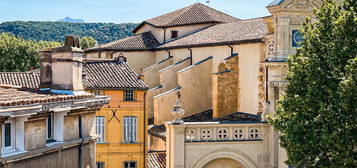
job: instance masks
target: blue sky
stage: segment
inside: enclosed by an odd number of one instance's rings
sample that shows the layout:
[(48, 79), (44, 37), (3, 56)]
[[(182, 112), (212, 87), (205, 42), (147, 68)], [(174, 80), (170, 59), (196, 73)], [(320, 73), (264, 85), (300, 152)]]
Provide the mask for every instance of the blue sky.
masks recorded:
[[(123, 23), (131, 22), (136, 23), (189, 5), (198, 1), (196, 0), (0, 0), (0, 22), (21, 20), (28, 21), (55, 21), (68, 16), (75, 19), (79, 18), (83, 19), (87, 22), (100, 22)], [(236, 17), (243, 19), (269, 15), (269, 14), (265, 7), (271, 0), (211, 0), (209, 6)], [(207, 0), (199, 0), (199, 2), (203, 3)]]

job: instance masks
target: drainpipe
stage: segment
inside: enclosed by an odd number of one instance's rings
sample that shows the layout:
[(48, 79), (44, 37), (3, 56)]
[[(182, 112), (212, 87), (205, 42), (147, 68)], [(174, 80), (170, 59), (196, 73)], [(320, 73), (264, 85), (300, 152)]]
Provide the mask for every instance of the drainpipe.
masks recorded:
[(168, 58), (171, 58), (171, 52), (169, 50), (165, 50), (168, 54)]
[(266, 71), (265, 76), (265, 84), (266, 82), (265, 87), (265, 93), (266, 97), (265, 95), (266, 99), (265, 101), (268, 103), (269, 102), (269, 98), (268, 95), (269, 97), (268, 92), (268, 67), (265, 67), (265, 73)]
[(228, 44), (228, 46), (231, 50), (231, 57), (233, 54), (233, 46), (230, 44)]
[(79, 125), (79, 137), (81, 141), (80, 143), (79, 150), (79, 168), (83, 168), (83, 155), (82, 157), (83, 153), (82, 155), (83, 140), (82, 124), (82, 118), (80, 114), (79, 117), (78, 121)]
[(144, 145), (143, 149), (145, 150), (143, 150), (144, 156), (144, 167), (147, 167), (146, 156), (147, 151), (146, 150), (146, 137), (147, 139), (146, 134), (147, 129), (146, 126), (147, 121), (146, 116), (146, 97), (147, 91), (145, 91), (144, 94), (144, 118), (143, 116), (144, 120)]
[(164, 43), (166, 43), (166, 26), (164, 29)]
[(189, 50), (191, 59), (190, 60), (190, 61), (191, 66), (193, 64), (192, 57), (192, 49), (190, 48), (186, 48)]

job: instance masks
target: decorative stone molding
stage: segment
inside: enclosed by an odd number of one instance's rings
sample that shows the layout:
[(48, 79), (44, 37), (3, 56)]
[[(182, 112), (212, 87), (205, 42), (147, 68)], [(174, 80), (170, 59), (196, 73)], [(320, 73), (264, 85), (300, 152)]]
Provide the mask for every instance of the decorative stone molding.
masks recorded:
[(292, 18), (288, 17), (282, 17), (278, 18), (278, 25), (289, 25), (290, 23), (290, 19)]
[(243, 152), (235, 150), (236, 151), (216, 151), (212, 153), (207, 154), (200, 158), (197, 158), (197, 160), (193, 166), (191, 167), (194, 168), (202, 168), (207, 164), (212, 161), (216, 159), (225, 158), (231, 159), (239, 163), (243, 166), (247, 168), (257, 168), (257, 166), (251, 158)]
[(313, 2), (311, 1), (313, 0), (292, 0), (294, 1), (284, 6), (284, 8), (295, 9), (311, 9), (319, 6)]
[(219, 125), (210, 127), (209, 128), (205, 127), (200, 128), (197, 124), (194, 128), (187, 128), (185, 132), (185, 141), (189, 143), (189, 142), (193, 142), (222, 141), (226, 140), (229, 141), (242, 141), (246, 140), (253, 141), (255, 140), (260, 141), (261, 139), (261, 132), (260, 128), (252, 126), (223, 126), (225, 127)]
[(286, 81), (270, 81), (269, 84), (269, 88), (279, 88), (280, 91), (283, 91), (285, 88), (288, 82)]
[(258, 82), (259, 83), (258, 88), (258, 113), (263, 113), (264, 109), (265, 95), (264, 97), (265, 93), (265, 72), (264, 68), (265, 69), (263, 65), (260, 65), (259, 69)]

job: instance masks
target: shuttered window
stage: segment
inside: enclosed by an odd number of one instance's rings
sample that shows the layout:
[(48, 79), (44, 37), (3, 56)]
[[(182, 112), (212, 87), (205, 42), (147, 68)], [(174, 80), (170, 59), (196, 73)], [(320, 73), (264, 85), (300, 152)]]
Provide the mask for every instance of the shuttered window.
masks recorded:
[(124, 117), (124, 142), (127, 143), (135, 143), (137, 140), (137, 117), (131, 116), (128, 116)]
[(97, 143), (104, 143), (105, 141), (104, 136), (105, 138), (105, 118), (101, 116), (97, 116), (96, 119), (96, 134), (100, 136), (99, 137), (97, 140)]

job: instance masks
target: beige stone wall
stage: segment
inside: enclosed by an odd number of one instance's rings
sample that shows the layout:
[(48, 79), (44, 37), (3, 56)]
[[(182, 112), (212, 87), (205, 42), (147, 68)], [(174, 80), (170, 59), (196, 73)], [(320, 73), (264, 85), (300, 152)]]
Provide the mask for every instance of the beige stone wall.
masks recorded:
[(217, 118), (222, 117), (231, 113), (237, 112), (238, 106), (238, 99), (239, 95), (237, 94), (239, 89), (238, 62), (239, 56), (234, 56), (227, 59), (219, 65), (217, 74), (213, 75), (212, 97), (213, 109), (213, 117)]
[(113, 58), (117, 58), (120, 55), (122, 55), (127, 58), (127, 62), (134, 71), (138, 74), (139, 74), (143, 71), (142, 70), (154, 64), (155, 62), (155, 52), (149, 51), (133, 51), (131, 52), (113, 52)]
[(189, 116), (194, 114), (199, 113), (212, 108), (212, 77), (211, 73), (212, 65), (212, 58), (207, 60), (186, 70), (180, 71), (178, 73), (178, 83), (181, 87), (180, 91), (182, 95), (181, 96), (182, 104), (183, 102), (183, 107), (186, 111), (185, 116)]
[(170, 49), (172, 50), (162, 51), (157, 51), (156, 54), (156, 61), (159, 61), (163, 59), (168, 57), (168, 51), (170, 52), (170, 54), (173, 58), (173, 62), (178, 62), (186, 58), (191, 56), (190, 54), (190, 50), (187, 49), (187, 48), (184, 48), (180, 49)]
[(161, 92), (162, 94), (162, 89), (161, 87), (159, 88), (155, 88), (148, 90), (147, 94), (146, 95), (146, 106), (147, 114), (149, 119), (153, 117), (154, 117), (154, 98), (155, 96), (160, 94)]
[(95, 130), (96, 132), (95, 127), (96, 129), (95, 124), (95, 113), (93, 110), (93, 113), (89, 113), (81, 115), (82, 119), (83, 135), (83, 137), (95, 136), (96, 135)]
[(67, 141), (77, 139), (79, 138), (79, 126), (78, 115), (74, 115), (76, 116), (65, 116), (64, 121), (64, 141)]
[[(164, 43), (165, 40), (167, 42), (171, 40), (171, 31), (173, 30), (178, 31), (178, 37), (181, 37), (189, 34), (196, 31), (201, 30), (207, 27), (213, 25), (211, 24), (204, 24), (188, 25), (182, 26), (170, 27), (165, 29), (161, 28), (156, 28), (150, 25), (146, 24), (145, 24), (138, 30), (137, 30), (136, 34), (139, 34), (144, 32), (151, 31), (160, 43)], [(165, 32), (166, 29), (166, 34)]]
[(170, 115), (170, 111), (177, 97), (177, 96), (179, 89), (175, 89), (168, 91), (154, 97), (154, 120), (155, 125), (160, 125), (164, 123), (166, 121), (171, 121), (173, 118), (171, 114)]
[(42, 119), (43, 120), (38, 120), (25, 122), (25, 129), (24, 133), (25, 139), (25, 150), (31, 150), (40, 148), (45, 146), (46, 144), (46, 120)]
[(160, 79), (160, 84), (161, 84), (163, 88), (161, 90), (164, 92), (175, 88), (178, 87), (178, 77), (177, 72), (184, 68), (185, 68), (191, 65), (191, 58), (187, 58), (184, 60), (179, 61), (181, 62), (176, 62), (176, 63), (159, 71)]
[(180, 71), (178, 71), (178, 85), (182, 88), (167, 91), (158, 96), (154, 97), (154, 112), (155, 124), (159, 125), (166, 121), (170, 121), (174, 119), (170, 112), (174, 103), (177, 98), (178, 93), (180, 91), (183, 108), (186, 112), (184, 116), (189, 116), (194, 114), (199, 113), (212, 108), (212, 78), (211, 72), (212, 58), (210, 58), (205, 61), (201, 63)]
[(144, 69), (143, 72), (144, 77), (144, 81), (148, 86), (150, 88), (156, 87), (156, 86), (160, 85), (160, 80), (159, 71), (164, 68), (172, 64), (173, 64), (173, 59), (171, 58), (165, 60), (155, 64), (149, 67)]
[[(238, 163), (247, 168), (266, 168), (272, 165), (269, 160), (271, 154), (270, 149), (270, 125), (263, 123), (232, 123), (228, 124), (210, 123), (197, 123), (193, 124), (187, 123), (176, 125), (178, 124), (167, 124), (165, 125), (167, 129), (166, 136), (167, 138), (166, 142), (167, 162), (168, 168), (173, 168), (176, 166), (181, 165), (188, 168), (200, 168), (209, 166), (216, 161), (222, 159), (228, 159), (233, 160)], [(241, 140), (232, 140), (233, 136), (232, 130), (239, 129), (244, 130), (244, 135)], [(227, 130), (227, 141), (218, 140), (218, 130), (225, 129)], [(249, 132), (250, 129), (259, 129), (259, 134), (257, 139), (250, 139)], [(211, 132), (209, 139), (210, 143), (204, 140), (202, 130), (210, 130)], [(188, 140), (190, 136), (193, 136), (192, 142)], [(191, 131), (195, 131), (190, 135), (186, 134)]]
[(239, 61), (238, 66), (239, 64), (239, 90), (238, 94), (239, 96), (238, 101), (239, 107), (238, 111), (241, 112), (249, 113), (253, 114), (257, 114), (258, 110), (259, 96), (259, 78), (258, 80), (259, 72), (259, 67), (261, 59), (264, 54), (264, 43), (255, 43), (253, 44), (247, 44), (235, 46), (235, 47), (239, 54)]

